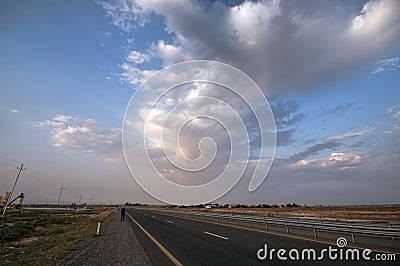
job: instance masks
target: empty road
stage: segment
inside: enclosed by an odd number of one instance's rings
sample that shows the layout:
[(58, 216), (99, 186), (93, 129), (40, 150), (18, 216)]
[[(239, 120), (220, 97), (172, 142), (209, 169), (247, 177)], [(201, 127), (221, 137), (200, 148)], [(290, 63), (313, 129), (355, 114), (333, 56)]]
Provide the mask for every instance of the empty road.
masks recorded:
[[(263, 264), (274, 265), (313, 265), (317, 264), (332, 265), (344, 264), (349, 265), (363, 264), (370, 265), (377, 265), (378, 261), (372, 261), (375, 257), (376, 253), (369, 254), (371, 261), (365, 261), (362, 257), (362, 250), (359, 250), (360, 261), (339, 260), (340, 250), (331, 252), (339, 257), (335, 260), (331, 260), (327, 250), (322, 261), (314, 261), (310, 259), (293, 261), (289, 256), (290, 249), (298, 249), (300, 258), (304, 249), (315, 249), (318, 257), (323, 249), (328, 249), (329, 245), (325, 243), (265, 233), (216, 224), (169, 216), (144, 210), (128, 209), (128, 221), (134, 229), (144, 248), (155, 265), (259, 265)], [(287, 251), (280, 257), (286, 257), (287, 261), (278, 259), (277, 250), (282, 248)], [(260, 257), (265, 256), (265, 243), (267, 247), (267, 257), (263, 260), (258, 259), (257, 252), (262, 249), (259, 253)], [(394, 261), (384, 262), (380, 261), (378, 265), (394, 265)], [(336, 245), (332, 243), (331, 248), (337, 249)], [(342, 249), (344, 259), (346, 249)], [(270, 251), (275, 248), (271, 258)], [(291, 255), (295, 257), (296, 253), (292, 251)], [(309, 253), (305, 251), (306, 259)]]

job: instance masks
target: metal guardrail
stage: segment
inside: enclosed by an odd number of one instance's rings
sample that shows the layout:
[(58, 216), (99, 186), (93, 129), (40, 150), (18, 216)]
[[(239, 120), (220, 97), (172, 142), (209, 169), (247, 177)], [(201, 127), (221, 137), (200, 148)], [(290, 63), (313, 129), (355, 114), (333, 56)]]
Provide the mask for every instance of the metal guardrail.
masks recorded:
[(371, 224), (366, 224), (338, 223), (317, 221), (299, 220), (283, 218), (270, 217), (254, 216), (222, 214), (196, 211), (181, 211), (154, 209), (145, 209), (148, 211), (162, 213), (174, 216), (184, 217), (202, 220), (214, 221), (220, 223), (231, 224), (234, 222), (241, 222), (250, 227), (255, 227), (256, 224), (261, 225), (267, 230), (271, 230), (270, 225), (285, 227), (286, 233), (290, 233), (290, 229), (293, 228), (308, 229), (313, 231), (315, 239), (318, 237), (318, 232), (338, 232), (351, 234), (352, 242), (356, 244), (356, 235), (378, 236), (383, 237), (389, 237), (393, 239), (400, 238), (400, 227), (393, 227), (390, 225), (386, 227), (382, 226), (378, 226)]

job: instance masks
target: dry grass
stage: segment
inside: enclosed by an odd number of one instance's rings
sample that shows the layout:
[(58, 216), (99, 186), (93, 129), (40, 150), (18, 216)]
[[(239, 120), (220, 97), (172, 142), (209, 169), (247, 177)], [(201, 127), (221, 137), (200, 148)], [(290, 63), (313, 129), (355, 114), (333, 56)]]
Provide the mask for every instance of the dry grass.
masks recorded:
[[(249, 215), (265, 216), (302, 219), (333, 221), (354, 222), (375, 223), (385, 223), (395, 225), (400, 225), (400, 206), (325, 206), (320, 207), (298, 207), (258, 208), (214, 208), (210, 209), (198, 208), (179, 208), (179, 210), (198, 211), (208, 211), (225, 213), (229, 213)], [(177, 209), (173, 207), (169, 207), (172, 209)]]
[(114, 209), (98, 208), (91, 213), (79, 212), (42, 212), (38, 211), (10, 212), (4, 218), (0, 218), (0, 260), (1, 264), (19, 265), (45, 265), (53, 258), (65, 250), (75, 241), (81, 237), (90, 234), (94, 235), (96, 231), (97, 223), (107, 217)]

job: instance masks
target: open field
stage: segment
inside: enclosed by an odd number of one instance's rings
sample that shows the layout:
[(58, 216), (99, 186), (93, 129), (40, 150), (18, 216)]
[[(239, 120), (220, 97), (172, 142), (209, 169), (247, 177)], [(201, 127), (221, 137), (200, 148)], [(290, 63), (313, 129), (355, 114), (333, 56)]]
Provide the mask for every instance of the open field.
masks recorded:
[(44, 265), (52, 258), (66, 249), (75, 241), (81, 237), (90, 234), (96, 235), (97, 223), (107, 217), (114, 209), (112, 208), (99, 207), (89, 212), (75, 212), (32, 210), (12, 210), (8, 212), (4, 218), (0, 218), (0, 263), (14, 265)]
[[(266, 216), (287, 218), (302, 219), (343, 222), (379, 223), (395, 225), (400, 225), (400, 206), (320, 206), (316, 207), (291, 207), (261, 208), (257, 207), (251, 208), (213, 208), (209, 209), (188, 207), (184, 208), (179, 208), (179, 210), (196, 211), (207, 211), (225, 213), (229, 213), (247, 215)], [(169, 209), (176, 209), (176, 207), (165, 207)]]

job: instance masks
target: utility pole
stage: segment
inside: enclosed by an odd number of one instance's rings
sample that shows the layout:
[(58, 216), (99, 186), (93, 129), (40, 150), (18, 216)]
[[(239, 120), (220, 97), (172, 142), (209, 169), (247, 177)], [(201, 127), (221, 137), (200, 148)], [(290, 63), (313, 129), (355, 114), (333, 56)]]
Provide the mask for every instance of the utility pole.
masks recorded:
[(3, 212), (2, 217), (4, 217), (6, 212), (6, 210), (8, 206), (9, 201), (12, 197), (13, 192), (15, 188), (17, 182), (20, 175), (21, 171), (26, 169), (27, 168), (23, 168), (24, 164), (22, 162), (21, 167), (17, 167), (18, 170), (19, 168), (19, 171), (17, 175), (16, 179), (12, 188), (11, 193), (9, 197), (6, 202)]
[(57, 205), (57, 208), (59, 208), (61, 196), (63, 191), (64, 190), (66, 189), (62, 186), (63, 187), (59, 188), (60, 192)]
[(92, 205), (93, 198), (90, 198), (90, 205)]
[(81, 194), (79, 197), (79, 200), (77, 208), (77, 212), (79, 212), (79, 210), (81, 199)]

